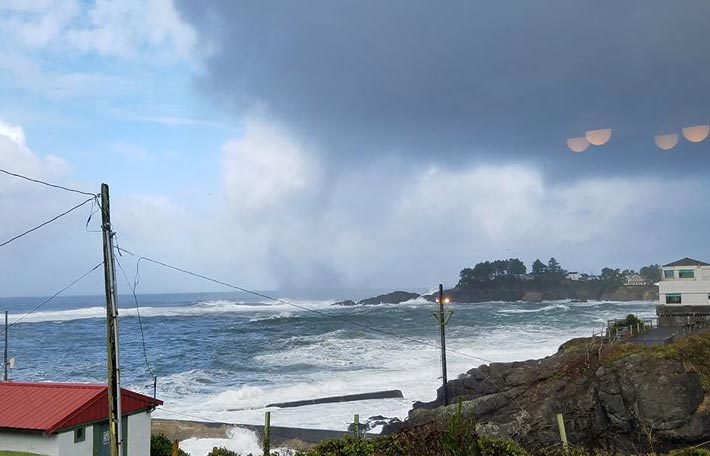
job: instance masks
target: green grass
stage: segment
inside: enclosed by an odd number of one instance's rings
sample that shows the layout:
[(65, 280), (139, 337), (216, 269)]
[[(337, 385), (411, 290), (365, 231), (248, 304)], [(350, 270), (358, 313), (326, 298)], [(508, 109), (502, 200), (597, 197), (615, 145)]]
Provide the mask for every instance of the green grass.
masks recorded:
[(22, 452), (10, 451), (6, 451), (0, 450), (0, 456), (44, 456), (39, 454), (33, 453)]

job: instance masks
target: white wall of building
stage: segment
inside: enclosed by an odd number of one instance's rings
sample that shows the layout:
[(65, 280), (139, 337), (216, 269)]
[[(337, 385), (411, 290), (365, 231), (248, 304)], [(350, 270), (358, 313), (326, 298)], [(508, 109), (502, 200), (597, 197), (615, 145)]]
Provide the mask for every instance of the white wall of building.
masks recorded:
[(85, 436), (84, 441), (80, 442), (74, 443), (74, 430), (63, 432), (57, 435), (58, 441), (59, 456), (93, 456), (93, 426), (85, 426)]
[[(659, 304), (668, 306), (677, 305), (685, 306), (690, 305), (702, 305), (706, 306), (710, 305), (710, 266), (704, 266), (700, 267), (694, 266), (678, 266), (680, 267), (663, 268), (662, 276), (662, 280), (659, 284)], [(666, 294), (681, 294), (681, 304), (671, 304), (666, 302)], [(694, 270), (694, 276), (692, 279), (684, 278), (679, 278), (679, 270)], [(665, 278), (665, 271), (672, 271), (674, 272), (674, 278), (670, 279)]]
[(128, 417), (128, 431), (127, 435), (128, 441), (128, 456), (141, 456), (150, 454), (151, 420), (150, 414), (143, 412)]
[[(0, 431), (0, 450), (28, 452), (49, 456), (93, 456), (93, 441), (94, 435), (93, 426), (85, 426), (85, 441), (74, 443), (74, 430), (72, 430), (49, 436), (40, 433), (4, 432)], [(143, 412), (128, 417), (127, 450), (127, 456), (148, 456), (150, 452), (151, 418), (149, 413)]]
[(28, 433), (0, 431), (0, 450), (27, 452), (50, 456), (59, 456), (58, 436), (54, 435), (50, 436), (46, 436), (40, 433)]

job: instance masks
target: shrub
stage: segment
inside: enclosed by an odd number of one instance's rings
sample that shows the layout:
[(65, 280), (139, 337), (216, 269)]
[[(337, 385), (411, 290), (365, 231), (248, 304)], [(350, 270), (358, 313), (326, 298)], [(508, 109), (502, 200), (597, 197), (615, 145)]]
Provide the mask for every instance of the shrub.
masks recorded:
[[(169, 438), (162, 434), (157, 435), (151, 435), (151, 443), (150, 456), (172, 456), (172, 448), (173, 442)], [(179, 450), (179, 456), (190, 456), (189, 454), (182, 450)]]
[(476, 442), (476, 448), (473, 453), (467, 453), (466, 456), (528, 456), (528, 453), (513, 442), (509, 440), (501, 439), (496, 439), (483, 436), (479, 436)]
[(239, 454), (234, 451), (228, 449), (223, 447), (217, 448), (219, 447), (213, 447), (213, 449), (209, 452), (207, 456), (240, 456)]
[(692, 449), (675, 450), (668, 453), (668, 456), (710, 456), (710, 451), (703, 449), (696, 448)]

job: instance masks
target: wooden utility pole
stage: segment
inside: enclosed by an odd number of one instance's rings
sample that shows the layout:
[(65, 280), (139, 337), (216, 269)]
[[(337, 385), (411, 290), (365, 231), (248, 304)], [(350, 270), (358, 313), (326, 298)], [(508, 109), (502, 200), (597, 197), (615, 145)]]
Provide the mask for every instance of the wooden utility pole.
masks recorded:
[(270, 456), (271, 452), (270, 451), (270, 413), (268, 410), (265, 414), (264, 430), (263, 445), (263, 452), (264, 456)]
[(3, 359), (4, 373), (3, 379), (6, 383), (8, 380), (8, 311), (5, 311), (4, 314), (5, 318), (4, 331), (4, 361)]
[(434, 313), (434, 316), (438, 322), (440, 327), (440, 340), (441, 352), (442, 374), (442, 381), (443, 393), (442, 401), (444, 406), (449, 404), (447, 377), (446, 345), (445, 342), (445, 328), (448, 321), (452, 314), (452, 312), (444, 312), (444, 304), (449, 300), (444, 297), (443, 284), (439, 284), (439, 295), (437, 300), (439, 304), (439, 311)]
[(109, 188), (107, 184), (101, 184), (101, 199), (104, 265), (106, 305), (107, 317), (107, 352), (109, 417), (110, 451), (111, 456), (121, 456), (122, 440), (122, 423), (119, 357), (118, 316), (113, 243), (114, 234), (111, 229), (109, 194)]

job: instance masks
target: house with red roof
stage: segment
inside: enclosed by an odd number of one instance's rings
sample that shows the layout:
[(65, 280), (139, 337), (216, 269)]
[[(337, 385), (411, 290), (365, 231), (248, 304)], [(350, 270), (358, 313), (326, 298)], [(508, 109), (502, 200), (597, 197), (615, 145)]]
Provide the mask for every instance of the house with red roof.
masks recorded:
[[(21, 451), (50, 456), (110, 456), (108, 424), (108, 390), (106, 385), (66, 383), (38, 383), (0, 382), (0, 450)], [(121, 389), (123, 456), (146, 456), (150, 454), (151, 412), (163, 402), (128, 390)]]

